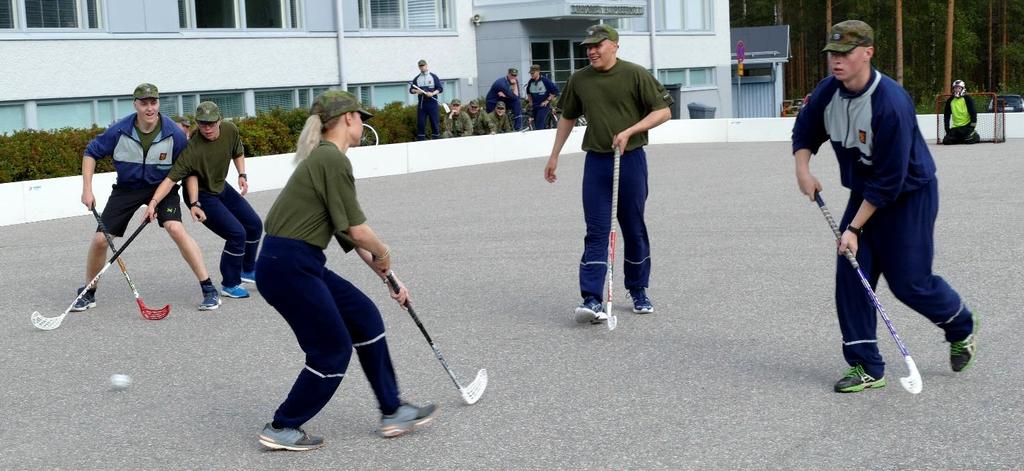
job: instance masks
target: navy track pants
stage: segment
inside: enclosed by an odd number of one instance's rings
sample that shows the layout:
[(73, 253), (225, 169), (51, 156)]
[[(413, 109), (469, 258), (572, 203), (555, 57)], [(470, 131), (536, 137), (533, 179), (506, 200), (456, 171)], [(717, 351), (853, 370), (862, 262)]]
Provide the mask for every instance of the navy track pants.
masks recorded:
[(548, 119), (551, 109), (548, 105), (543, 107), (537, 106), (532, 107), (533, 121), (533, 129), (537, 130), (548, 129)]
[(325, 267), (326, 259), (321, 249), (302, 241), (267, 235), (256, 265), (257, 286), (264, 299), (277, 310), (292, 329), (299, 344), (306, 356), (305, 363), (286, 399), (274, 414), (274, 426), (297, 428), (315, 416), (331, 399), (344, 377), (354, 347), (383, 414), (393, 414), (400, 405), (398, 386), (386, 342), (384, 325), (378, 309), (366, 295), (349, 282)]
[[(614, 159), (611, 153), (586, 152), (582, 189), (583, 208), (586, 225), (585, 247), (580, 266), (579, 277), (581, 296), (603, 300), (603, 291), (608, 265), (608, 239), (610, 231), (612, 187)], [(624, 245), (624, 272), (626, 289), (648, 288), (651, 268), (650, 247), (648, 232), (644, 219), (645, 203), (648, 196), (648, 172), (645, 150), (641, 147), (622, 154), (620, 162), (620, 178), (617, 217), (619, 224), (620, 247)]]
[(216, 195), (199, 191), (199, 201), (207, 219), (202, 223), (213, 232), (225, 240), (220, 263), (220, 270), (222, 277), (222, 285), (228, 287), (238, 286), (241, 282), (241, 272), (253, 272), (263, 229), (262, 221), (259, 216), (249, 204), (231, 185), (225, 184), (224, 190)]
[(426, 136), (425, 132), (426, 120), (429, 119), (432, 131), (432, 139), (440, 139), (439, 105), (437, 100), (420, 95), (420, 104), (417, 110), (417, 129), (416, 140), (425, 140)]
[[(973, 317), (958, 293), (949, 286), (944, 279), (932, 273), (932, 264), (934, 252), (934, 226), (938, 211), (938, 182), (934, 180), (926, 186), (901, 196), (894, 202), (876, 211), (866, 224), (858, 241), (857, 259), (872, 288), (876, 288), (880, 275), (884, 275), (890, 289), (895, 297), (945, 331), (945, 339), (950, 342), (965, 340), (973, 332)], [(884, 362), (878, 348), (876, 331), (878, 315), (857, 274), (843, 255), (837, 257), (836, 302), (840, 328), (842, 333), (844, 358), (852, 366), (860, 364), (869, 375), (879, 379), (884, 373)], [(862, 202), (862, 196), (851, 194), (841, 225), (844, 230), (856, 213)]]

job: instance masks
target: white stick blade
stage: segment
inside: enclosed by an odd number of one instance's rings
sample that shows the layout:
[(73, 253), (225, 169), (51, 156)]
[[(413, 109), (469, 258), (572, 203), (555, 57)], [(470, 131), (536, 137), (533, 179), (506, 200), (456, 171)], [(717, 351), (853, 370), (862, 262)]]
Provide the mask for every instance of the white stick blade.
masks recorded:
[(607, 319), (607, 327), (608, 331), (613, 331), (617, 326), (617, 316), (613, 314)]
[(913, 394), (919, 394), (923, 389), (923, 381), (915, 362), (910, 356), (906, 356), (905, 361), (909, 370), (909, 376), (900, 378), (900, 381), (905, 390)]
[(66, 313), (56, 317), (49, 318), (42, 316), (37, 310), (31, 314), (31, 321), (35, 327), (41, 330), (54, 330), (60, 326), (66, 314)]
[(477, 402), (482, 396), (487, 386), (488, 381), (488, 377), (486, 369), (481, 369), (474, 380), (467, 386), (460, 389), (463, 399), (467, 404), (471, 405)]

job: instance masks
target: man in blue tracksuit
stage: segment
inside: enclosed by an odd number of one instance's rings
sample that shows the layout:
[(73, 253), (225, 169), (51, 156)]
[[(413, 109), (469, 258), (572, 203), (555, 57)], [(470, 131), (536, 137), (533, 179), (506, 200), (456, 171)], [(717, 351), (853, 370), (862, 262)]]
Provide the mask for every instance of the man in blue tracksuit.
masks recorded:
[[(792, 137), (799, 191), (811, 198), (823, 187), (809, 171), (809, 159), (827, 139), (831, 142), (839, 163), (842, 185), (850, 189), (850, 197), (840, 225), (844, 230), (838, 245), (840, 254), (851, 249), (873, 287), (883, 274), (895, 297), (945, 330), (945, 339), (951, 343), (950, 360), (954, 372), (968, 368), (975, 358), (977, 321), (958, 294), (942, 278), (932, 273), (934, 225), (938, 208), (938, 185), (935, 164), (917, 125), (914, 105), (909, 95), (896, 82), (871, 67), (873, 52), (873, 31), (868, 24), (853, 19), (833, 26), (826, 48), (832, 75), (820, 82), (797, 118)], [(875, 309), (853, 268), (839, 255), (836, 276), (836, 302), (845, 358), (851, 367), (835, 385), (836, 392), (854, 392), (885, 386), (884, 363), (877, 346)]]
[[(112, 236), (122, 237), (134, 212), (142, 205), (155, 207), (158, 222), (168, 233), (200, 282), (203, 298), (199, 310), (214, 310), (221, 304), (218, 293), (210, 280), (198, 245), (186, 231), (181, 221), (180, 202), (177, 185), (157, 201), (152, 199), (156, 188), (167, 175), (175, 161), (186, 147), (187, 138), (176, 123), (159, 112), (160, 105), (157, 87), (146, 82), (137, 86), (133, 95), (133, 105), (136, 112), (115, 123), (88, 144), (82, 161), (83, 189), (81, 201), (87, 208), (94, 208), (96, 201), (92, 189), (92, 182), (97, 160), (110, 156), (117, 173), (117, 179), (102, 214), (102, 221)], [(86, 281), (91, 280), (101, 270), (106, 258), (108, 243), (98, 227), (91, 243), (87, 260)], [(95, 287), (91, 287), (71, 309), (75, 311), (82, 311), (96, 306)]]
[(443, 92), (443, 84), (437, 75), (429, 71), (426, 61), (421, 59), (417, 62), (420, 72), (410, 83), (409, 93), (418, 95), (417, 118), (417, 131), (416, 140), (426, 140), (425, 128), (426, 118), (430, 119), (432, 134), (432, 139), (440, 139), (439, 100), (435, 97)]
[(550, 79), (541, 75), (539, 65), (533, 64), (530, 69), (530, 79), (527, 84), (526, 87), (532, 109), (533, 129), (548, 129), (548, 117), (550, 113), (550, 102), (559, 95), (559, 89)]
[(522, 114), (518, 78), (518, 69), (514, 68), (509, 68), (506, 76), (500, 77), (493, 82), (486, 96), (486, 112), (489, 113), (493, 112), (498, 102), (500, 101), (505, 103), (506, 107), (512, 114), (514, 129), (518, 130), (522, 129)]

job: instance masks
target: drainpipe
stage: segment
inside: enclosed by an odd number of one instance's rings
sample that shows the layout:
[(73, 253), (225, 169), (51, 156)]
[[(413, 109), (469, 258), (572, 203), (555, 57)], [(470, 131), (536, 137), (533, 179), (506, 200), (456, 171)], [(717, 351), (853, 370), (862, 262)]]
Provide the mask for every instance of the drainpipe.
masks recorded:
[(347, 90), (347, 81), (344, 72), (344, 56), (343, 52), (344, 40), (344, 9), (342, 1), (335, 1), (337, 38), (338, 70), (339, 86), (341, 90)]
[(655, 0), (648, 0), (648, 21), (649, 31), (650, 53), (651, 69), (654, 76), (656, 79), (658, 76), (658, 68), (656, 64), (655, 55), (656, 26), (655, 15), (655, 6), (654, 4)]

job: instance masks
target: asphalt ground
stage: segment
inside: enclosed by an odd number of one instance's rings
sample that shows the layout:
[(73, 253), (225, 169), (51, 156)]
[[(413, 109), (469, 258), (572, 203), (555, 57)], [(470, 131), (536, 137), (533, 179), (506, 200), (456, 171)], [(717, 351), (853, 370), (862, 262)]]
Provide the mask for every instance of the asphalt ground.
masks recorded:
[[(906, 372), (895, 345), (880, 322), (880, 346), (889, 363), (887, 388), (850, 395), (832, 393), (832, 385), (845, 371), (833, 299), (835, 260), (833, 238), (817, 207), (797, 192), (788, 142), (649, 146), (650, 192), (647, 215), (653, 248), (652, 296), (657, 313), (639, 317), (619, 295), (617, 331), (572, 323), (569, 312), (578, 301), (577, 272), (584, 231), (580, 195), (582, 154), (563, 156), (556, 185), (542, 180), (545, 158), (361, 180), (356, 184), (371, 227), (392, 247), (395, 272), (410, 286), (418, 313), (460, 379), (468, 383), (479, 368), (488, 368), (491, 383), (479, 404), (466, 407), (410, 318), (388, 298), (386, 289), (355, 256), (330, 247), (328, 265), (363, 288), (381, 307), (404, 399), (441, 405), (439, 419), (411, 435), (387, 441), (374, 435), (380, 412), (356, 361), (332, 402), (305, 427), (328, 441), (325, 448), (306, 453), (264, 452), (255, 439), (303, 366), (303, 357), (286, 323), (259, 297), (226, 301), (218, 312), (197, 312), (200, 289), (167, 235), (149, 226), (123, 256), (148, 306), (174, 305), (163, 321), (143, 321), (116, 266), (105, 274), (95, 310), (70, 314), (58, 331), (37, 331), (28, 320), (33, 309), (52, 317), (67, 307), (83, 280), (85, 252), (95, 221), (84, 216), (0, 228), (0, 330), (3, 334), (0, 395), (0, 469), (836, 469), (1022, 469), (1024, 408), (1019, 336), (1024, 222), (1020, 142), (932, 148), (938, 163), (942, 203), (937, 224), (935, 267), (983, 318), (977, 363), (965, 373), (952, 373), (941, 331), (894, 299), (881, 282), (878, 293), (923, 374), (924, 392), (911, 396), (895, 380)], [(832, 208), (839, 213), (846, 199), (830, 149), (811, 162)], [(216, 273), (222, 241), (202, 226), (189, 222), (211, 272)], [(248, 195), (258, 212), (265, 216), (278, 191)], [(109, 377), (118, 372), (134, 379), (128, 390), (112, 390)]]

